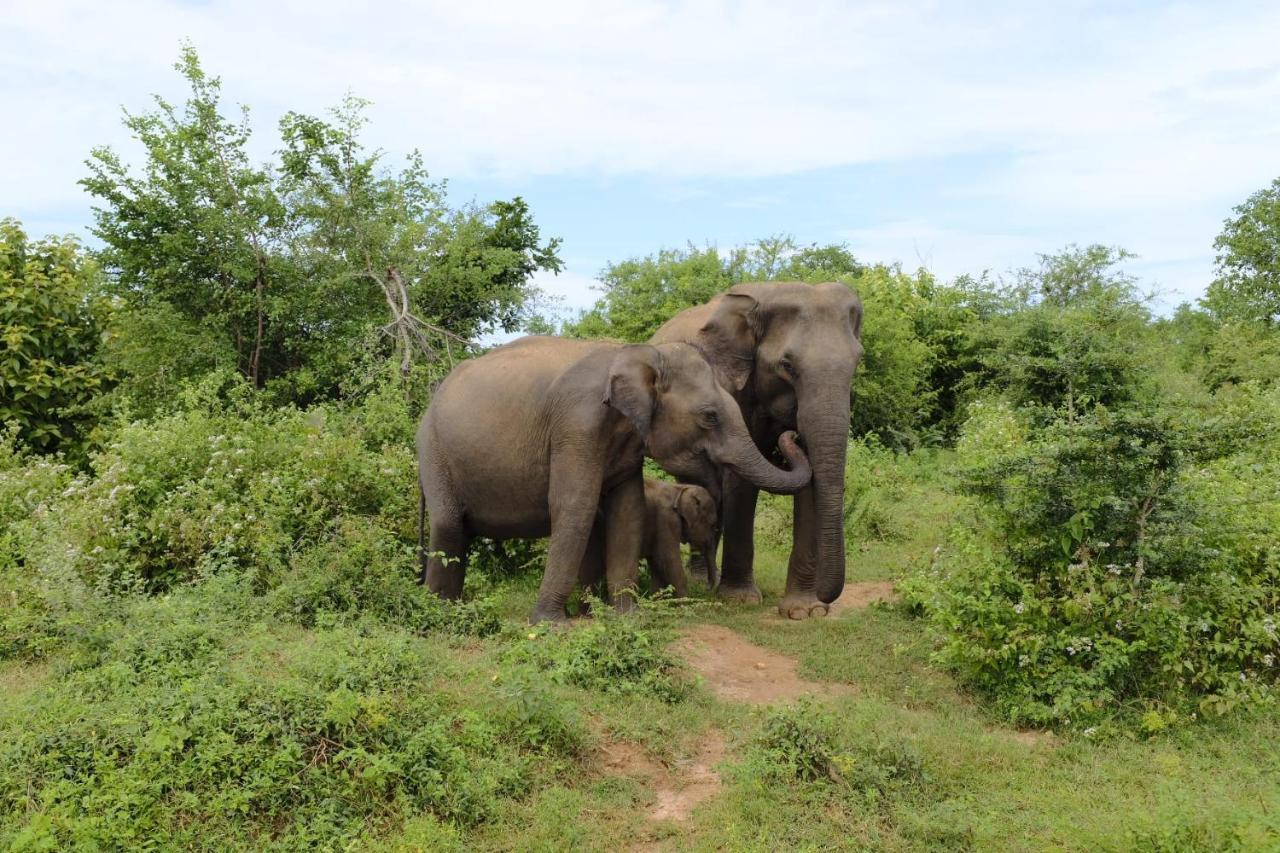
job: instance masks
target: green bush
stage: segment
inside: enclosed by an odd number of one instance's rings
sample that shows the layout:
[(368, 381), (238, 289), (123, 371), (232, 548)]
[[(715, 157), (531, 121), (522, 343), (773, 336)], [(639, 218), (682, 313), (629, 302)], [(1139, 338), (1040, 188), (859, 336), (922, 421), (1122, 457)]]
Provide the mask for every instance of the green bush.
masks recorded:
[(660, 616), (671, 602), (640, 600), (641, 615), (635, 616), (618, 616), (608, 607), (594, 601), (591, 619), (570, 626), (529, 629), (522, 640), (504, 652), (507, 662), (542, 672), (553, 681), (609, 694), (648, 695), (669, 703), (683, 701), (691, 691), (692, 685), (677, 660), (665, 648), (672, 635)]
[(284, 577), (268, 595), (273, 611), (280, 617), (307, 627), (341, 621), (373, 620), (419, 633), (448, 633), (457, 635), (490, 636), (502, 627), (491, 599), (477, 598), (456, 602), (442, 600), (417, 583), (416, 547), (406, 545), (388, 531), (356, 517), (339, 518), (333, 538), (294, 556)]
[(480, 686), (463, 687), (445, 649), (394, 629), (334, 628), (300, 634), (266, 627), (257, 620), (264, 610), (249, 586), (226, 575), (171, 597), (122, 602), (114, 619), (95, 633), (97, 642), (63, 666), (65, 671), (0, 720), (0, 844), (22, 849), (127, 848), (148, 844), (187, 849), (336, 849), (382, 834), (423, 813), (464, 828), (489, 819), (500, 799), (522, 796), (533, 780), (533, 754), (568, 760), (580, 749), (585, 737), (577, 718)]
[(28, 547), (27, 561), (36, 572), (66, 566), (94, 588), (157, 592), (229, 567), (251, 570), (261, 586), (271, 585), (287, 570), (294, 553), (328, 539), (340, 519), (355, 515), (413, 542), (417, 500), (412, 456), (407, 448), (390, 446), (371, 451), (354, 425), (329, 408), (269, 410), (245, 402), (224, 408), (201, 405), (149, 422), (129, 423), (117, 429), (91, 461), (92, 472), (77, 478), (60, 499), (48, 506)]
[(871, 798), (882, 796), (900, 788), (920, 783), (926, 780), (922, 757), (912, 745), (902, 739), (863, 736), (853, 743), (844, 738), (831, 711), (806, 698), (794, 705), (779, 707), (768, 712), (762, 728), (749, 745), (747, 764), (750, 773), (767, 780), (788, 784), (820, 783), (854, 791)]
[(1255, 388), (1218, 394), (1207, 411), (1187, 408), (1109, 410), (1099, 406), (1035, 430), (1032, 416), (1000, 404), (977, 405), (959, 447), (964, 485), (981, 508), (974, 522), (954, 530), (948, 555), (904, 585), (909, 599), (929, 615), (942, 640), (938, 658), (995, 698), (1001, 713), (1013, 720), (1044, 725), (1090, 726), (1127, 712), (1150, 732), (1195, 713), (1218, 713), (1273, 697), (1280, 654), (1280, 548), (1273, 533), (1280, 528), (1280, 393)]
[(0, 424), (16, 423), (21, 439), (38, 450), (76, 449), (90, 423), (86, 404), (109, 384), (109, 375), (98, 358), (103, 314), (107, 313), (98, 291), (100, 271), (72, 238), (52, 238), (31, 242), (14, 219), (0, 219)]

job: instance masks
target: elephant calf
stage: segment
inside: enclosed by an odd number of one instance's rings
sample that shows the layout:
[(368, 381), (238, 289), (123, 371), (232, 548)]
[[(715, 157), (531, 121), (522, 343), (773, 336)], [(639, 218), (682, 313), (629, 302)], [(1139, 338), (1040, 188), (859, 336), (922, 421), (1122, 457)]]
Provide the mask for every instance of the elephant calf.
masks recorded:
[(680, 543), (689, 543), (702, 554), (706, 562), (709, 586), (714, 586), (717, 521), (716, 501), (706, 489), (695, 485), (683, 485), (651, 479), (644, 479), (645, 511), (641, 553), (648, 563), (654, 591), (670, 585), (679, 598), (688, 595), (688, 581), (681, 557)]
[(706, 359), (690, 344), (630, 345), (532, 336), (495, 349), (454, 369), (439, 387), (420, 424), (417, 439), (422, 506), (430, 516), (430, 550), (424, 553), (423, 582), (446, 599), (461, 596), (469, 541), (477, 535), (501, 539), (550, 536), (547, 564), (531, 621), (563, 620), (568, 599), (589, 554), (599, 554), (614, 605), (626, 607), (637, 578), (642, 530), (631, 520), (644, 515), (643, 457), (649, 456), (676, 478), (718, 491), (722, 466), (769, 492), (794, 493), (810, 482), (810, 466), (793, 433), (783, 433), (777, 444), (791, 470), (774, 467), (754, 445), (735, 400), (718, 384)]

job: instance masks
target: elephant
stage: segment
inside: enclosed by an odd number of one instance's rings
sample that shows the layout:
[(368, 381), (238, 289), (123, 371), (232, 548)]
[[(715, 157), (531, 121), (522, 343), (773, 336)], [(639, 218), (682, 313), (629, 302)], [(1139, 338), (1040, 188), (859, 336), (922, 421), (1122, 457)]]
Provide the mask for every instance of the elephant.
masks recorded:
[[(680, 340), (697, 346), (714, 368), (718, 380), (736, 399), (756, 445), (767, 450), (782, 432), (796, 429), (813, 468), (812, 484), (794, 495), (793, 538), (784, 597), (778, 611), (793, 620), (824, 615), (843, 589), (845, 569), (843, 510), (845, 469), (853, 378), (863, 352), (861, 340), (862, 305), (857, 293), (842, 283), (740, 283), (704, 304), (680, 311), (649, 338), (656, 346)], [(758, 488), (727, 471), (720, 500), (723, 547), (718, 595), (726, 599), (756, 603), (762, 599), (753, 574), (753, 531)]]
[(641, 527), (628, 520), (644, 514), (643, 459), (648, 455), (674, 477), (719, 492), (721, 470), (731, 470), (758, 489), (791, 494), (807, 486), (812, 472), (792, 433), (778, 436), (778, 448), (790, 469), (775, 467), (755, 446), (733, 398), (717, 382), (706, 359), (690, 344), (624, 344), (535, 336), (517, 340), (457, 366), (439, 386), (418, 427), (420, 546), (424, 511), (430, 515), (430, 550), (422, 553), (422, 582), (445, 599), (461, 597), (468, 545), (475, 535), (499, 539), (550, 536), (545, 570), (531, 622), (564, 620), (566, 604), (588, 551), (601, 554), (611, 600), (620, 610), (628, 610), (638, 571)]
[[(646, 478), (644, 482), (645, 506), (641, 556), (647, 561), (654, 591), (670, 585), (678, 597), (687, 597), (688, 581), (680, 550), (681, 543), (690, 543), (702, 553), (714, 555), (717, 531), (717, 510), (715, 500), (705, 488)], [(709, 587), (715, 585), (715, 563), (714, 556), (706, 563)]]
[(645, 479), (646, 509), (642, 553), (648, 564), (655, 590), (670, 585), (678, 596), (686, 597), (688, 589), (688, 582), (680, 554), (680, 543), (689, 543), (703, 558), (708, 586), (714, 588), (716, 581), (715, 552), (718, 534), (718, 519), (717, 502), (705, 488), (688, 484), (674, 484), (659, 480)]

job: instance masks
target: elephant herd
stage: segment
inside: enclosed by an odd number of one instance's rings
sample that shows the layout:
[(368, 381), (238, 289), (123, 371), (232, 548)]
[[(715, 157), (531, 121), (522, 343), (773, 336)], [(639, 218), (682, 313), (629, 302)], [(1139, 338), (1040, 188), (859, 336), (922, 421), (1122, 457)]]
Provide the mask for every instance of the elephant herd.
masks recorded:
[[(686, 590), (678, 543), (691, 541), (714, 584), (717, 533), (723, 541), (718, 596), (757, 604), (762, 598), (753, 576), (754, 515), (759, 490), (794, 495), (793, 540), (781, 613), (796, 620), (825, 614), (845, 584), (843, 498), (852, 378), (861, 356), (861, 303), (855, 292), (841, 283), (740, 283), (706, 303), (677, 313), (643, 345), (534, 336), (518, 340), (457, 366), (440, 385), (416, 434), (422, 504), (429, 518), (430, 545), (423, 553), (422, 580), (445, 599), (461, 596), (469, 541), (478, 535), (498, 540), (550, 536), (544, 574), (531, 621), (562, 620), (575, 585), (594, 586), (605, 580), (611, 604), (624, 611), (632, 605), (640, 558), (646, 557), (657, 586)], [(689, 488), (648, 480), (642, 475), (645, 456)]]

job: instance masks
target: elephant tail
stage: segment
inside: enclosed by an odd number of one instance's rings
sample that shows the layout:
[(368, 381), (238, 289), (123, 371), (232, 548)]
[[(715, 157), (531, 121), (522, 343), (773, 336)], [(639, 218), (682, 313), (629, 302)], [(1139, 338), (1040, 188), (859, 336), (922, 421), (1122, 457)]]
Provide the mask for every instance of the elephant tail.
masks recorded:
[(425, 584), (426, 578), (425, 531), (425, 494), (420, 476), (417, 480), (418, 494), (417, 541), (417, 556), (420, 569), (419, 584)]

